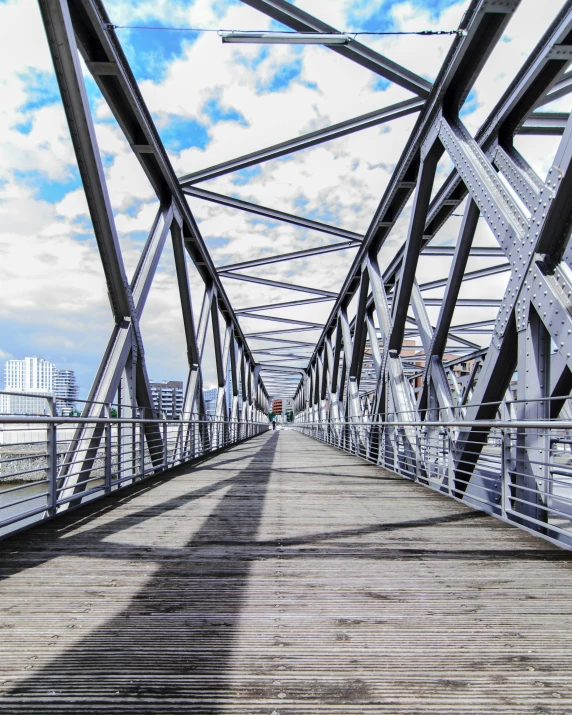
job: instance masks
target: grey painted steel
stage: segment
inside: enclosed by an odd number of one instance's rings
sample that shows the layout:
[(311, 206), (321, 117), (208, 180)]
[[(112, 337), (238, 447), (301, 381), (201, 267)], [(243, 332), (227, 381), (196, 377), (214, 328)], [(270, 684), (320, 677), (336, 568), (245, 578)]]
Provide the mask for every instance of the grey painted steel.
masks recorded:
[[(475, 280), (484, 277), (505, 273), (510, 271), (510, 264), (504, 263), (465, 273), (461, 275), (461, 280), (463, 284), (471, 280)], [(450, 276), (447, 278), (434, 280), (424, 283), (419, 286), (420, 290), (425, 291), (431, 290), (442, 287), (447, 287), (450, 281)], [(454, 271), (457, 265), (458, 258), (454, 257), (452, 264)]]
[[(248, 362), (250, 373), (256, 368), (243, 335), (174, 173), (145, 104), (102, 4), (97, 0), (45, 0), (40, 4), (50, 47), (106, 277), (115, 326), (84, 410), (84, 416), (100, 416), (117, 395), (119, 413), (131, 416), (141, 413), (154, 416), (155, 411), (145, 364), (143, 339), (139, 330), (139, 320), (146, 301), (167, 235), (171, 229), (190, 371), (187, 389), (187, 412), (197, 407), (197, 393), (202, 383), (198, 343), (193, 322), (190, 288), (186, 268), (186, 254), (193, 260), (212, 300), (212, 316), (220, 309), (229, 330), (240, 344), (241, 360)], [(80, 65), (81, 54), (151, 183), (162, 204), (131, 284), (127, 283)], [(85, 490), (85, 483), (95, 464), (94, 457), (104, 436), (100, 428), (79, 426), (58, 474), (65, 499), (60, 509), (74, 504), (74, 495)], [(158, 469), (162, 461), (162, 436), (153, 425), (146, 424), (141, 428), (154, 464)], [(258, 420), (266, 411), (268, 396), (258, 372), (255, 403), (248, 405), (247, 420)], [(80, 445), (88, 445), (81, 471), (73, 473), (74, 455)], [(134, 435), (133, 428), (122, 427), (118, 436), (121, 452)]]
[[(455, 39), (428, 99), (391, 179), (343, 286), (317, 347), (317, 352), (326, 333), (331, 329), (341, 304), (349, 301), (359, 284), (359, 273), (367, 255), (376, 254), (385, 241), (415, 187), (420, 158), (421, 144), (432, 131), (435, 135), (434, 123), (440, 112), (444, 100), (459, 102), (465, 95), (504, 29), (517, 3), (508, 3), (503, 7), (491, 9), (487, 2), (475, 0), (466, 12), (460, 28), (467, 33), (465, 37)], [(462, 198), (451, 204), (448, 197), (449, 189), (454, 180), (449, 180), (439, 192), (427, 217), (431, 219), (436, 213), (435, 204), (445, 202), (447, 216), (451, 214)]]
[(236, 334), (244, 342), (239, 323), (236, 319), (195, 221), (186, 202), (153, 122), (114, 31), (110, 27), (109, 18), (100, 0), (74, 0), (68, 4), (79, 50), (156, 192), (160, 199), (173, 204), (173, 208), (181, 218), (186, 249), (206, 285), (214, 284), (217, 291), (217, 301), (233, 323)]
[[(396, 104), (301, 136), (237, 158), (200, 171), (180, 177), (179, 182), (184, 187), (236, 171), (298, 151), (372, 127), (419, 111), (423, 105), (423, 101), (417, 98), (405, 100)], [(198, 195), (188, 191), (192, 195)]]
[(431, 346), (429, 353), (431, 357), (435, 356), (442, 358), (445, 348), (447, 336), (450, 329), (454, 311), (458, 298), (471, 248), (471, 245), (477, 224), (479, 213), (475, 203), (470, 200), (465, 211), (452, 263), (452, 269), (447, 282), (442, 304)]
[[(431, 88), (431, 83), (396, 63), (356, 41), (352, 41), (348, 46), (332, 46), (328, 48), (397, 84), (424, 98), (428, 95)], [(338, 33), (336, 29), (314, 17), (284, 0), (241, 0), (246, 4), (266, 14), (281, 23), (299, 32)]]
[(271, 219), (296, 225), (316, 231), (333, 235), (357, 243), (361, 242), (364, 237), (356, 233), (320, 222), (290, 214), (232, 197), (226, 196), (192, 186), (183, 186), (183, 192), (188, 195), (232, 208), (260, 215)]
[[(245, 308), (235, 310), (236, 315), (246, 314), (264, 310), (275, 309), (289, 307), (294, 307), (316, 303), (334, 300), (334, 297), (329, 296), (327, 297), (322, 296), (322, 297), (309, 298), (292, 301), (287, 301), (278, 303), (274, 303), (256, 306), (252, 306)], [(269, 320), (273, 320), (272, 316), (267, 316)]]
[[(209, 324), (212, 328), (218, 390), (216, 416), (223, 422), (260, 421), (268, 409), (269, 390), (293, 394), (298, 419), (328, 432), (328, 438), (377, 460), (382, 458), (418, 480), (429, 479), (435, 464), (447, 471), (443, 485), (454, 498), (484, 504), (485, 508), (546, 535), (546, 514), (555, 505), (546, 491), (555, 471), (545, 453), (567, 449), (561, 435), (556, 449), (544, 425), (532, 431), (535, 419), (572, 415), (567, 399), (572, 387), (572, 318), (568, 309), (572, 296), (572, 121), (567, 113), (543, 109), (571, 91), (572, 1), (566, 3), (475, 136), (463, 125), (461, 108), (518, 5), (518, 0), (472, 0), (434, 85), (356, 42), (330, 48), (416, 93), (417, 97), (177, 179), (100, 0), (40, 0), (52, 53), (107, 280), (115, 326), (84, 414), (92, 418), (102, 416), (116, 395), (121, 416), (153, 412), (139, 322), (167, 234), (171, 231), (189, 366), (183, 417), (203, 412), (202, 367)], [(189, 185), (285, 155), (418, 111), (419, 116), (365, 236)], [(80, 52), (155, 190), (161, 207), (132, 283), (127, 283), (76, 49)], [(214, 267), (184, 195), (339, 237), (345, 242)], [(96, 466), (95, 457), (110, 427), (80, 424), (56, 481), (53, 464), (49, 464), (50, 513), (62, 507), (54, 504), (54, 490), (63, 489), (68, 504)], [(340, 293), (273, 279), (272, 266), (353, 247), (357, 251)], [(307, 297), (232, 310), (222, 284), (227, 278), (311, 294)], [(558, 150), (547, 178), (539, 177), (515, 147), (514, 137), (538, 134), (560, 137)], [(133, 440), (140, 439), (139, 460), (146, 446), (156, 469), (164, 463), (164, 431), (143, 422), (139, 428), (125, 422), (117, 429), (118, 451), (126, 455)], [(248, 4), (298, 31), (334, 31), (325, 24), (283, 0), (243, 0)], [(518, 416), (522, 424), (499, 435), (503, 478), (496, 483), (485, 464), (492, 451), (491, 434), (507, 415)], [(395, 236), (395, 224), (413, 196), (405, 243), (380, 269), (378, 254)], [(326, 301), (335, 303), (326, 322), (280, 316), (280, 309), (314, 305)], [(450, 255), (451, 265), (447, 277), (418, 283), (420, 259)], [(199, 326), (194, 325), (187, 259), (193, 260), (205, 287)], [(505, 295), (462, 291), (500, 273), (508, 274)], [(254, 319), (286, 325), (285, 329), (251, 331), (248, 338), (260, 347), (248, 346), (238, 320)], [(440, 159), (444, 152), (455, 167), (433, 196), (433, 187)], [(431, 245), (448, 220), (458, 233), (455, 246)], [(473, 246), (479, 220), (485, 223), (497, 246)], [(199, 429), (202, 445), (215, 445), (237, 431), (228, 425), (224, 436)], [(85, 439), (89, 443), (79, 478), (73, 474), (74, 452)], [(318, 341), (291, 339), (292, 333), (320, 329)], [(187, 446), (193, 435), (181, 424), (177, 440)], [(472, 265), (470, 260), (497, 258), (493, 265)], [(374, 426), (383, 427), (383, 439), (373, 442)], [(465, 211), (461, 222), (453, 222), (465, 201)], [(240, 272), (250, 268), (261, 269), (256, 277)], [(437, 444), (446, 461), (431, 452)], [(357, 432), (346, 431), (344, 424), (357, 425)]]
[(218, 269), (219, 275), (223, 275), (229, 272), (257, 266), (268, 265), (275, 263), (296, 260), (326, 253), (335, 252), (355, 247), (356, 243), (345, 243), (343, 244), (335, 244), (328, 246), (317, 247), (284, 254), (279, 254), (267, 257), (230, 265), (222, 266)]
[[(441, 439), (434, 420), (447, 424), (447, 488), (453, 497), (470, 501), (478, 497), (488, 511), (501, 507), (517, 524), (529, 518), (528, 528), (546, 534), (548, 468), (539, 464), (550, 448), (544, 427), (539, 435), (520, 426), (511, 438), (513, 461), (502, 482), (489, 489), (492, 477), (482, 464), (488, 459), (492, 421), (511, 411), (511, 381), (518, 370), (521, 421), (557, 416), (565, 407), (572, 384), (572, 321), (567, 307), (572, 297), (572, 251), (569, 240), (572, 223), (572, 122), (567, 114), (534, 111), (556, 87), (567, 91), (570, 80), (565, 74), (572, 36), (572, 3), (567, 2), (475, 137), (463, 125), (459, 113), (464, 99), (518, 3), (473, 2), (464, 19), (465, 36), (454, 43), (364, 239), (311, 358), (306, 379), (300, 381), (295, 396), (299, 420), (326, 432), (331, 440), (342, 439), (338, 421), (344, 413), (350, 426), (362, 419), (360, 430), (342, 438), (350, 448), (379, 456), (384, 446), (371, 444), (370, 420), (387, 420), (388, 435), (398, 441), (386, 446), (392, 460), (401, 449), (404, 468), (418, 479), (432, 468), (425, 441)], [(512, 144), (515, 134), (561, 134), (560, 146), (546, 180), (539, 178)], [(406, 242), (382, 275), (375, 259), (414, 188), (415, 194)], [(341, 337), (345, 352), (322, 391), (335, 407), (324, 414), (306, 383), (315, 384), (316, 374)], [(506, 272), (509, 282), (504, 297), (459, 297), (464, 284)], [(418, 285), (415, 277), (420, 256), (452, 255), (449, 277)], [(467, 204), (454, 248), (427, 245), (440, 227), (466, 198)], [(446, 152), (456, 168), (430, 202), (433, 182), (442, 151)], [(484, 319), (482, 312), (473, 320), (452, 328), (455, 309), (496, 309), (496, 318)], [(479, 218), (486, 222), (499, 247), (491, 249), (472, 246)], [(502, 255), (507, 262), (467, 271), (468, 260)], [(492, 342), (483, 348), (461, 335), (480, 332)], [(426, 291), (445, 288), (444, 298), (424, 298)], [(440, 307), (435, 328), (426, 308)], [(350, 321), (347, 310), (353, 300), (355, 315)], [(355, 394), (361, 378), (365, 389)], [(529, 500), (531, 490), (541, 494)], [(446, 351), (457, 353), (452, 361)]]
[(547, 112), (533, 112), (524, 122), (518, 130), (519, 134), (543, 135), (547, 136), (554, 135), (563, 135), (569, 115), (567, 113)]
[(127, 287), (128, 283), (124, 267), (102, 164), (77, 51), (72, 20), (65, 0), (40, 0), (39, 4), (67, 120), (90, 213), (106, 279), (113, 314), (116, 321), (130, 315), (130, 304)]
[(219, 271), (219, 275), (223, 277), (230, 278), (241, 281), (251, 282), (272, 287), (280, 288), (284, 289), (309, 293), (324, 297), (335, 299), (338, 295), (333, 292), (311, 287), (277, 281), (269, 279), (246, 275), (229, 271), (227, 272)]

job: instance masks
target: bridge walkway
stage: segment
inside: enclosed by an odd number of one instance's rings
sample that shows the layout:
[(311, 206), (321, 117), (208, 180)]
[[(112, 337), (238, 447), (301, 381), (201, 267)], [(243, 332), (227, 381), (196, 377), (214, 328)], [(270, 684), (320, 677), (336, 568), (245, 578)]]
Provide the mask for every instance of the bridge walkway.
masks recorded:
[(169, 478), (157, 478), (0, 543), (0, 709), (2, 713), (155, 713), (227, 713), (281, 715), (292, 713), (490, 714), (565, 713), (572, 712), (572, 574), (570, 554), (434, 492), (291, 431), (264, 434), (192, 468), (180, 468)]

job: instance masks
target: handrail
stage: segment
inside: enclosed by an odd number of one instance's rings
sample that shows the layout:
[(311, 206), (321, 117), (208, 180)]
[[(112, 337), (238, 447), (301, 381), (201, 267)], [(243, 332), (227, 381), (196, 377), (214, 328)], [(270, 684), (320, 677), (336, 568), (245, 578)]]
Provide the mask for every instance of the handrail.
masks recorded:
[[(174, 424), (179, 425), (193, 423), (218, 424), (248, 424), (240, 420), (212, 420), (205, 417), (201, 419), (178, 419), (156, 418), (158, 419), (144, 418), (94, 417), (93, 418), (73, 417), (60, 417), (29, 415), (0, 415), (0, 426), (2, 423), (15, 424), (33, 424), (37, 423), (58, 424), (106, 424), (111, 423), (140, 424)], [(265, 423), (252, 422), (251, 424), (267, 424)]]
[(354, 427), (369, 427), (376, 426), (399, 427), (451, 427), (456, 428), (460, 426), (481, 427), (485, 429), (500, 428), (533, 428), (537, 429), (556, 428), (567, 430), (572, 430), (572, 420), (547, 420), (482, 420), (434, 421), (378, 421), (374, 420), (370, 421), (361, 420), (357, 421), (319, 422), (306, 421), (289, 423), (293, 426), (316, 425), (333, 427), (347, 425)]

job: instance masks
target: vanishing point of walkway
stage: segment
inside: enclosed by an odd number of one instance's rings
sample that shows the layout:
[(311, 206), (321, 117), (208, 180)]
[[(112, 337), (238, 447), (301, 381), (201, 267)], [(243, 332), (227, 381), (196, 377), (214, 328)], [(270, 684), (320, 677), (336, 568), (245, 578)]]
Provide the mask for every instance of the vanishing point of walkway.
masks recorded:
[(0, 712), (5, 713), (156, 713), (238, 713), (242, 714), (335, 713), (445, 714), (540, 713), (563, 715), (572, 711), (572, 555), (436, 493), (293, 432), (269, 433), (224, 452), (192, 469), (180, 468), (169, 478), (159, 478), (0, 543)]

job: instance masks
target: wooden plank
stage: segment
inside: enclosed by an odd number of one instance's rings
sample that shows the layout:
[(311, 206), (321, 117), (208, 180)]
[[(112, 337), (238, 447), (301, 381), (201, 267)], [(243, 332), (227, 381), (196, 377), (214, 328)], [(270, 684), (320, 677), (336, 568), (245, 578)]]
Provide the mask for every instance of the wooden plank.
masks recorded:
[(292, 713), (456, 713), (565, 713), (572, 710), (572, 575), (569, 553), (434, 492), (291, 431), (263, 434), (191, 469), (181, 468), (170, 478), (161, 478), (9, 539), (0, 545), (0, 708), (3, 713), (227, 713), (281, 715)]

